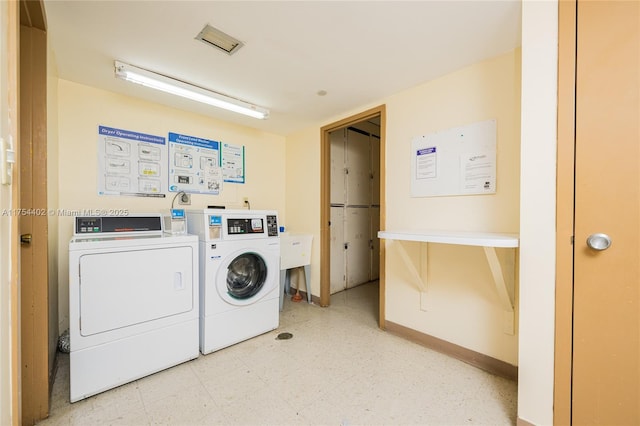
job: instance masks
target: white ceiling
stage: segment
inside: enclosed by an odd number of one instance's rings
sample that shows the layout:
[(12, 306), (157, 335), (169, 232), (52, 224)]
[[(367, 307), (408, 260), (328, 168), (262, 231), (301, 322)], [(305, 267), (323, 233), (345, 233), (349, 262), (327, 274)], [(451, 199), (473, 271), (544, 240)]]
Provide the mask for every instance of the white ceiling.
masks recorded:
[[(428, 81), (472, 63), (510, 51), (520, 45), (521, 0), (481, 1), (198, 1), (75, 1), (45, 0), (49, 36), (56, 58), (60, 78), (165, 104), (266, 131), (284, 135), (378, 101), (387, 96)], [(115, 59), (229, 95), (270, 109), (268, 120), (248, 118), (151, 90), (114, 78)], [(210, 24), (243, 42), (244, 46), (231, 56), (194, 39), (205, 24)], [(327, 96), (317, 96), (318, 90), (326, 90)]]

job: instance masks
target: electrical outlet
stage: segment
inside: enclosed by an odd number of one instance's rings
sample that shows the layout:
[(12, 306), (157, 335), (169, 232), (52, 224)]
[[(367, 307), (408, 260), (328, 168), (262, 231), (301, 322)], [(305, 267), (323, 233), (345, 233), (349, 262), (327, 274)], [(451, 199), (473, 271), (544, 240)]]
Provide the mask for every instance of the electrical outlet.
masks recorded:
[(249, 201), (248, 197), (243, 197), (243, 201), (246, 205), (247, 203), (248, 205)]
[(178, 198), (178, 204), (183, 205), (191, 205), (191, 195), (187, 193), (182, 193)]

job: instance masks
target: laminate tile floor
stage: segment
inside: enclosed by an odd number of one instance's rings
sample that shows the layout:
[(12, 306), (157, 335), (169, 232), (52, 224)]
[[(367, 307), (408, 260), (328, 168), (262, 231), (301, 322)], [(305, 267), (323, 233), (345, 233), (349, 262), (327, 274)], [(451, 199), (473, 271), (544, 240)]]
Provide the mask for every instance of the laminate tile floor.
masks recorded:
[[(69, 358), (67, 354), (58, 353), (59, 365), (53, 388), (51, 416), (38, 425), (383, 425), (513, 425), (516, 421), (517, 386), (515, 382), (492, 375), (462, 362), (381, 330), (377, 326), (378, 282), (373, 282), (333, 295), (329, 309), (286, 299), (278, 329), (233, 346), (196, 359), (75, 403), (69, 404)], [(293, 333), (293, 338), (286, 340), (275, 339), (282, 332)]]

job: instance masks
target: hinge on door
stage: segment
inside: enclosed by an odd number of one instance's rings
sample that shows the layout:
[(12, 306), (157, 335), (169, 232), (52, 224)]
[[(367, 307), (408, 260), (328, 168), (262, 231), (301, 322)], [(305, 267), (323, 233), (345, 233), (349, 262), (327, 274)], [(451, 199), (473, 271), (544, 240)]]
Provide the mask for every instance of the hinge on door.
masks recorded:
[(349, 245), (348, 241), (347, 243), (344, 243), (344, 249), (347, 250)]
[(344, 172), (346, 176), (347, 175), (349, 174), (349, 170), (348, 168), (344, 168)]
[(573, 246), (575, 239), (575, 237), (572, 235), (570, 239), (571, 246), (572, 244)]

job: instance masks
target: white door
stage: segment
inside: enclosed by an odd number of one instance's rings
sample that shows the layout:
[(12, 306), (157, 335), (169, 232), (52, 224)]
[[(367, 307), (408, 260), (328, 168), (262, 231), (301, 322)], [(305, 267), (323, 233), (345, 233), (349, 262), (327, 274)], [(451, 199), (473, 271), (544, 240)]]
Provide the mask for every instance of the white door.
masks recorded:
[(370, 280), (375, 280), (379, 279), (379, 265), (380, 245), (380, 241), (377, 235), (380, 228), (380, 207), (371, 207), (370, 212), (370, 229), (371, 251), (371, 273)]
[(380, 202), (380, 137), (378, 136), (372, 135), (370, 139), (371, 145), (371, 204), (375, 206), (379, 206)]
[(369, 281), (371, 266), (370, 231), (370, 226), (369, 207), (348, 207), (346, 210), (346, 222), (345, 226), (347, 246), (346, 255), (347, 277), (346, 284), (347, 288), (351, 288)]
[(353, 130), (347, 130), (346, 154), (347, 172), (347, 195), (346, 204), (349, 206), (367, 206), (371, 205), (370, 150), (369, 136)]
[(330, 254), (331, 252), (330, 263), (330, 295), (346, 289), (345, 257), (344, 240), (345, 236), (344, 231), (344, 207), (331, 207), (331, 225), (330, 229), (331, 235)]
[(331, 158), (331, 178), (330, 199), (330, 203), (343, 205), (345, 202), (345, 187), (346, 183), (345, 179), (345, 129), (341, 129), (330, 133), (330, 138), (331, 148), (330, 152)]
[(134, 250), (106, 253), (84, 254), (80, 259), (80, 334), (86, 336), (106, 332), (190, 311), (194, 308), (193, 296), (192, 257), (196, 255), (189, 246), (147, 250)]

